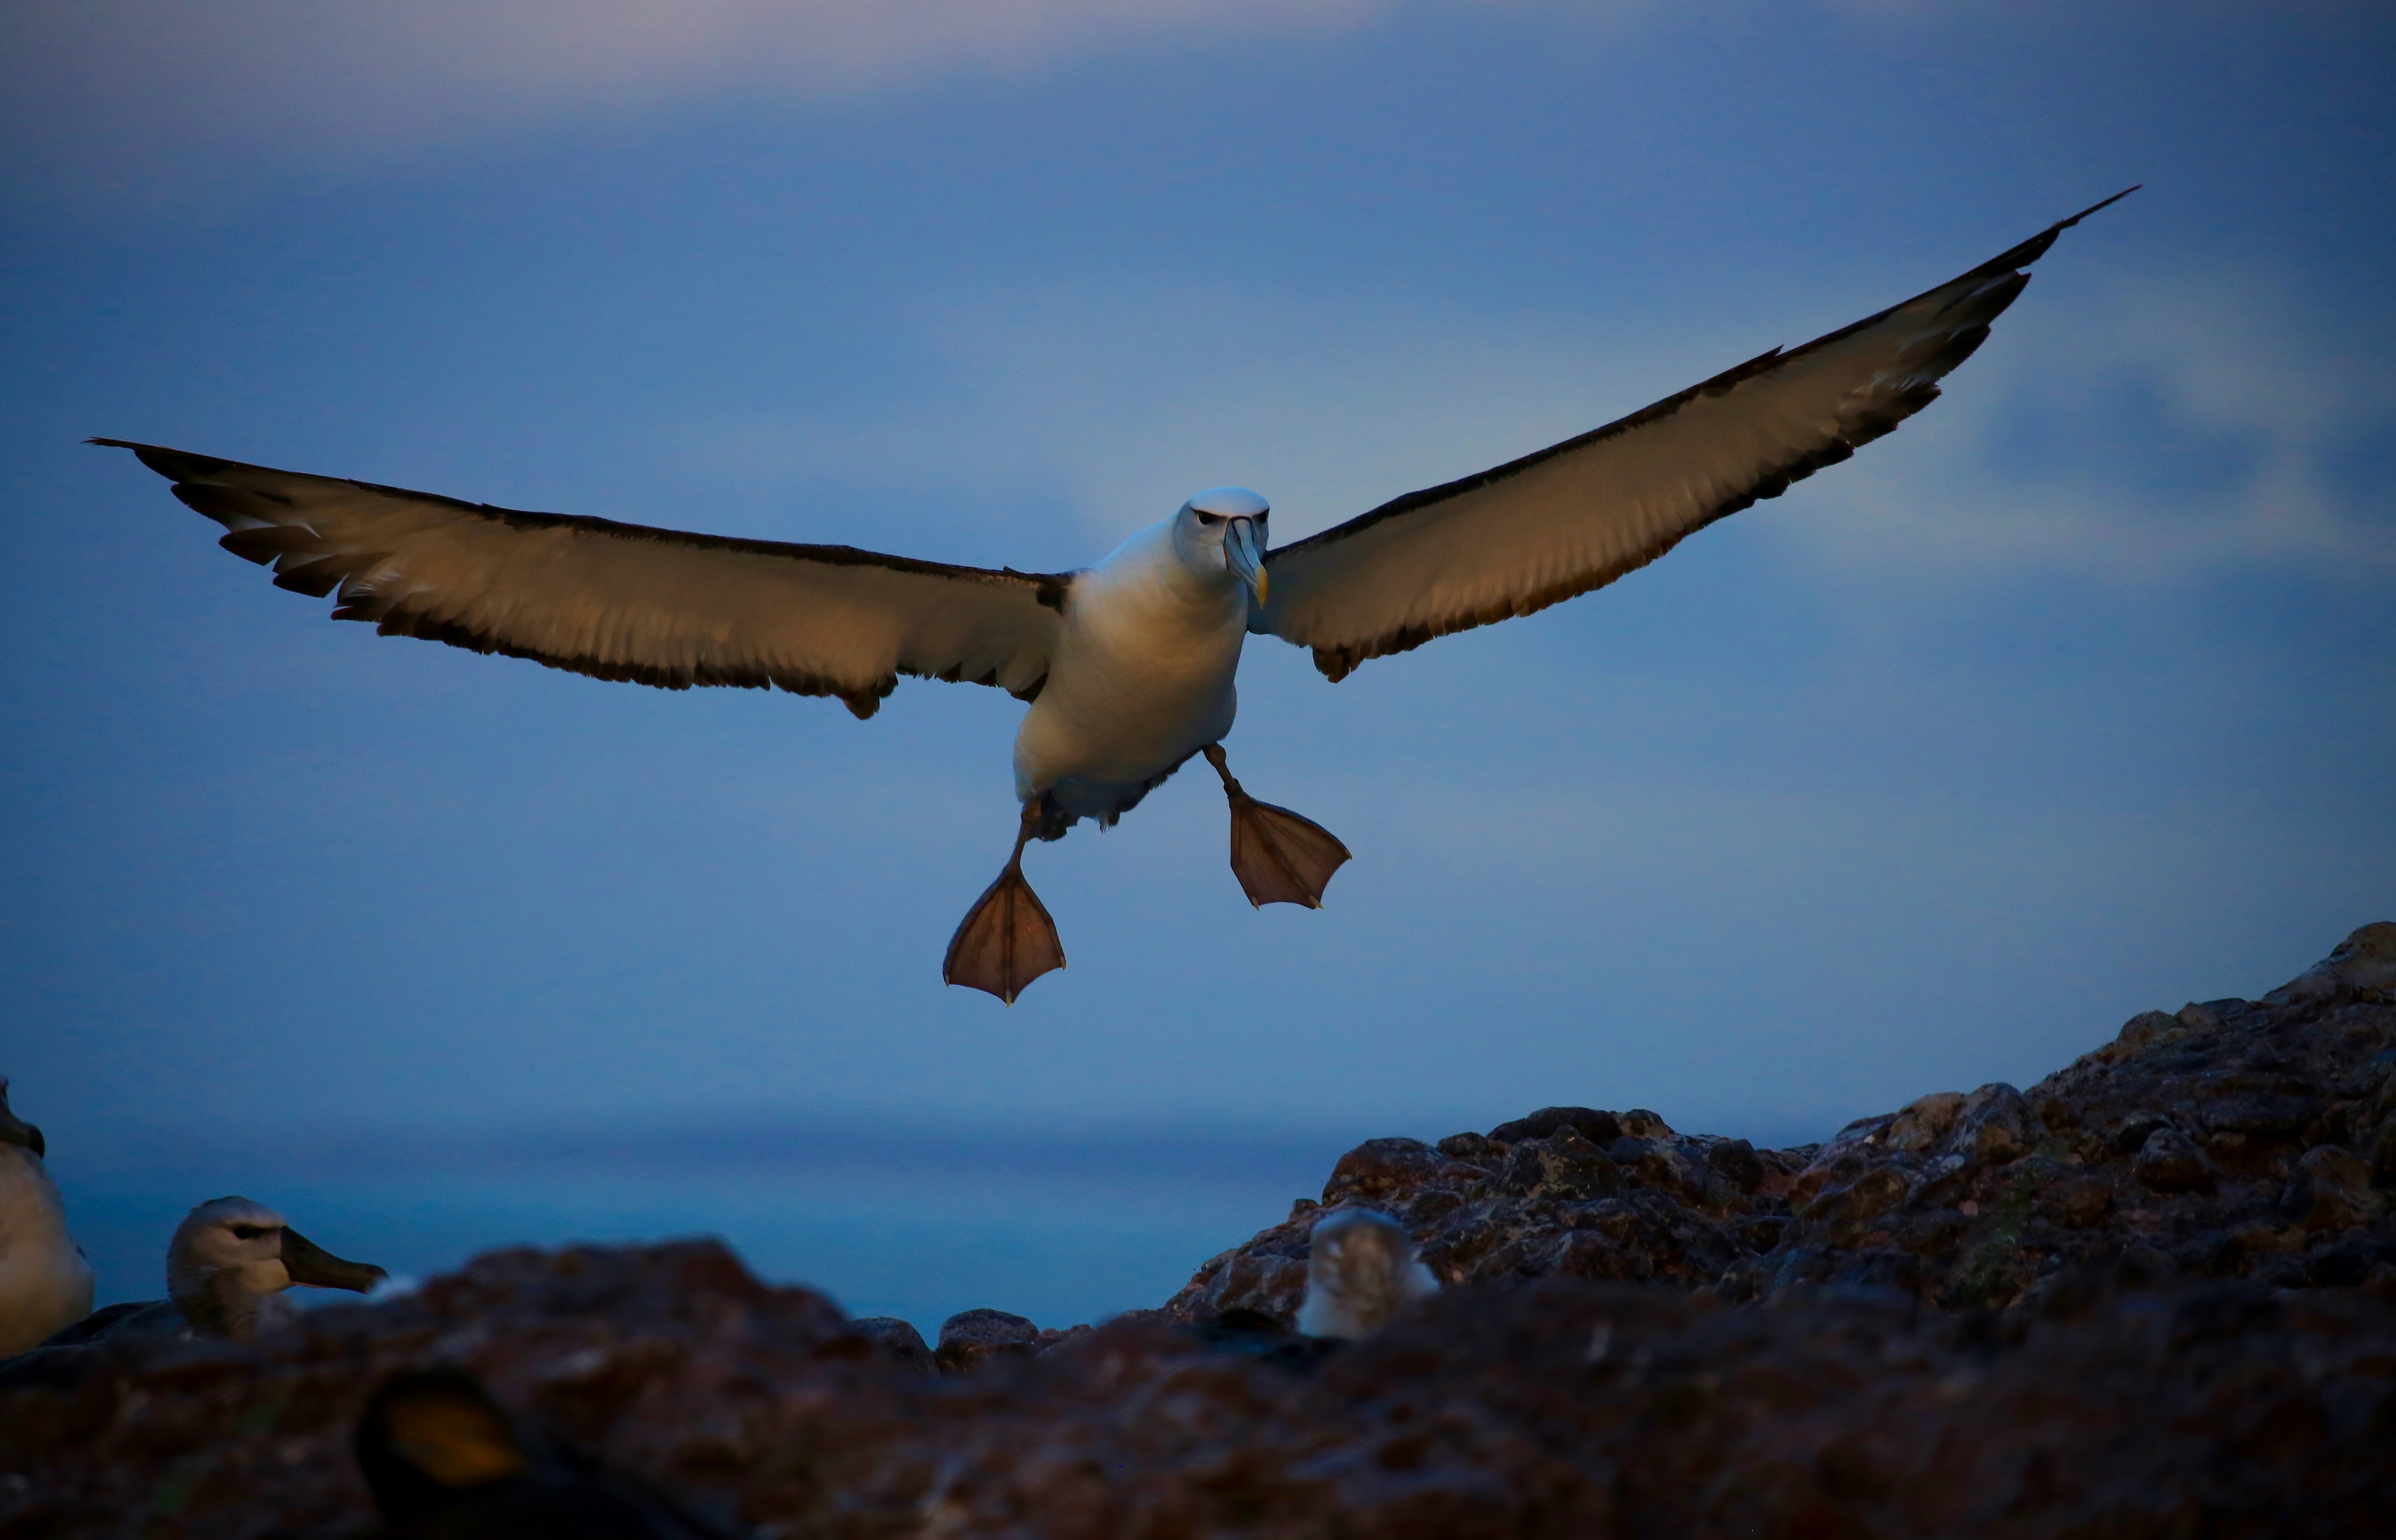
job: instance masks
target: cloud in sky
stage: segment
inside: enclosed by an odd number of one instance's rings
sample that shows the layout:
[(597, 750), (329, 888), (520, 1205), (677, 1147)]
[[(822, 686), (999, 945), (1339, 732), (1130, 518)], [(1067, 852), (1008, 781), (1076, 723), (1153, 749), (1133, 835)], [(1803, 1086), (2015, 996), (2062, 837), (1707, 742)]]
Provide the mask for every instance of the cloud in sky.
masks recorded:
[(18, 160), (110, 161), (131, 152), (229, 140), (292, 158), (449, 139), (499, 124), (591, 108), (611, 109), (715, 91), (767, 88), (817, 94), (855, 92), (959, 69), (1013, 70), (1162, 34), (1290, 33), (1349, 24), (1384, 7), (1387, 0), (414, 0), (403, 5), (325, 5), (316, 0), (95, 0), (88, 4), (20, 7), (0, 28), (0, 90)]
[(2192, 264), (2096, 286), (2057, 305), (2035, 284), (2007, 322), (2021, 340), (1966, 365), (1933, 414), (1857, 471), (1854, 518), (1808, 525), (1808, 534), (1858, 561), (1867, 546), (1880, 560), (1984, 575), (1995, 569), (2070, 571), (2118, 583), (2154, 584), (2272, 568), (2326, 578), (2384, 581), (2396, 567), (2380, 487), (2340, 473), (2345, 459), (2396, 430), (2396, 394), (2379, 365), (2371, 326), (2318, 299), (2308, 303), (2271, 272)]

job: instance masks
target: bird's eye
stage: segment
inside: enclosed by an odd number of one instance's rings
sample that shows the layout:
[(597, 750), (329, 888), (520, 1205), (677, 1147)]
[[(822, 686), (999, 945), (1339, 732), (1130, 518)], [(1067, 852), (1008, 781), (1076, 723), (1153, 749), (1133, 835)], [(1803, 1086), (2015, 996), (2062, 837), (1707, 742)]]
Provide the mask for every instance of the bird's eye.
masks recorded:
[(267, 1232), (263, 1227), (246, 1224), (237, 1224), (233, 1227), (233, 1233), (238, 1239), (245, 1241), (255, 1239)]
[(1199, 511), (1196, 516), (1203, 526), (1212, 527), (1220, 524), (1224, 522), (1224, 516)]

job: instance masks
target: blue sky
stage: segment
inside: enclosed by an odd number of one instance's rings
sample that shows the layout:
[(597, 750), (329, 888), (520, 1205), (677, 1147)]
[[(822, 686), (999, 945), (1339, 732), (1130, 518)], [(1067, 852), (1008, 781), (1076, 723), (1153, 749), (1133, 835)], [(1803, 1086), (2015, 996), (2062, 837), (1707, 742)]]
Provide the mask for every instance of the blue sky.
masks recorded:
[[(498, 1241), (723, 1228), (771, 1270), (923, 1319), (985, 1303), (1053, 1318), (1153, 1302), (1371, 1135), (1482, 1128), (1549, 1102), (1654, 1107), (1678, 1126), (1793, 1142), (1929, 1090), (2038, 1079), (2143, 1008), (2270, 988), (2396, 903), (2396, 512), (2389, 491), (2393, 24), (2375, 7), (1524, 4), (1072, 0), (320, 7), (125, 3), (18, 9), (0, 28), (0, 443), (7, 450), (0, 1051), (115, 1296), (154, 1291), (155, 1246), (183, 1206), (228, 1188), (282, 1203), (325, 1243), (419, 1271)], [(947, 934), (1006, 853), (1014, 703), (995, 692), (910, 682), (866, 724), (821, 700), (612, 685), (335, 625), (238, 561), (100, 433), (522, 506), (1041, 570), (1082, 565), (1204, 485), (1265, 490), (1283, 540), (1606, 420), (1775, 344), (1793, 344), (1943, 280), (2073, 209), (2136, 181), (2147, 190), (2068, 235), (1943, 401), (1896, 436), (1595, 596), (1323, 683), (1293, 648), (1252, 645), (1231, 755), (1253, 791), (1316, 816), (1357, 851), (1320, 913), (1248, 909), (1226, 867), (1220, 794), (1182, 777), (1103, 838), (1087, 829), (1030, 858), (1073, 962), (1009, 1010), (937, 981)]]

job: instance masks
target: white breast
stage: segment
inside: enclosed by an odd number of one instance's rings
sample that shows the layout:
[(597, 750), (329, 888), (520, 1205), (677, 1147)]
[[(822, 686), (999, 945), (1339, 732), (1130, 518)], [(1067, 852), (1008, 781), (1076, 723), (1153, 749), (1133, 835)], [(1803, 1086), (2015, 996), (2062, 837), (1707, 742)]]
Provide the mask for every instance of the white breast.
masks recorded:
[(1132, 537), (1101, 564), (1077, 577), (1069, 596), (1064, 628), (1045, 686), (1025, 717), (1016, 746), (1015, 764), (1018, 797), (1052, 791), (1069, 814), (1107, 818), (1134, 801), (1152, 780), (1230, 731), (1236, 710), (1235, 677), (1247, 621), (1246, 593), (1234, 580), (1191, 572), (1173, 554), (1169, 520)]
[(94, 1292), (92, 1271), (67, 1230), (62, 1201), (40, 1158), (20, 1146), (0, 1147), (0, 1358), (23, 1351), (90, 1313)]

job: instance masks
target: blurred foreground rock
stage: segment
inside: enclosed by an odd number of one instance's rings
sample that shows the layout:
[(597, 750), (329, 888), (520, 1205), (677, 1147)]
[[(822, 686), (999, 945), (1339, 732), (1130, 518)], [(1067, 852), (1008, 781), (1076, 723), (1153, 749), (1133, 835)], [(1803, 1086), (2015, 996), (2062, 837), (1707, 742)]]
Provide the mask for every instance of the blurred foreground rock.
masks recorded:
[(1210, 1348), (1184, 1326), (1237, 1307), (1289, 1319), (1301, 1293), (1313, 1205), (1211, 1262), (1165, 1310), (1062, 1334), (993, 1309), (952, 1317), (933, 1350), (903, 1321), (849, 1321), (816, 1293), (762, 1285), (717, 1243), (494, 1253), (401, 1300), (322, 1309), (260, 1342), (123, 1353), (60, 1383), (0, 1390), (0, 1540), (39, 1535), (337, 1536), (371, 1520), (347, 1451), (348, 1427), (379, 1374), (403, 1364), (461, 1363), (548, 1436), (658, 1483), (725, 1525), (784, 1536), (1575, 1536), (1745, 1533), (2045, 1535), (2353, 1535), (2380, 1533), (2396, 1440), (2396, 925), (2367, 927), (2319, 968), (2259, 1002), (2223, 1001), (2136, 1017), (2115, 1041), (2037, 1085), (1935, 1094), (1794, 1151), (1674, 1132), (1652, 1112), (1553, 1108), (1478, 1135), (1370, 1141), (1338, 1162), (1323, 1200), (1382, 1207), (1405, 1222), (1450, 1291), (1313, 1372)]

